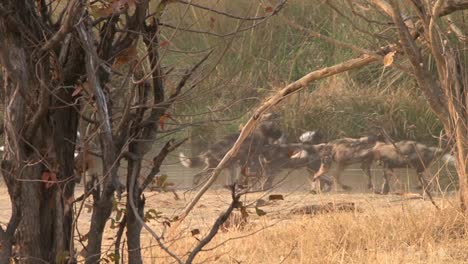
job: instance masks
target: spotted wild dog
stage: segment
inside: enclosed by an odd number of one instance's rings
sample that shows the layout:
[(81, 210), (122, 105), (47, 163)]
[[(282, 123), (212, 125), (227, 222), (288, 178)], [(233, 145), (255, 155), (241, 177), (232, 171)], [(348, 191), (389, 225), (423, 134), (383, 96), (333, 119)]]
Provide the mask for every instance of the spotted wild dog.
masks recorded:
[(368, 188), (373, 190), (372, 176), (370, 170), (370, 168), (374, 159), (373, 148), (378, 142), (384, 142), (383, 136), (377, 135), (371, 135), (366, 137), (356, 138), (345, 138), (332, 141), (326, 144), (320, 151), (321, 159), (321, 163), (319, 171), (315, 174), (314, 179), (315, 180), (328, 173), (333, 163), (337, 165), (336, 171), (333, 176), (338, 186), (345, 190), (349, 190), (352, 188), (341, 183), (341, 175), (348, 166), (359, 163), (361, 164), (361, 168), (368, 177)]
[[(311, 191), (315, 191), (316, 184), (313, 180), (314, 174), (319, 170), (321, 163), (321, 157), (319, 153), (326, 144), (321, 144), (313, 145), (301, 143), (294, 143), (290, 144), (283, 144), (265, 145), (258, 162), (252, 162), (250, 169), (258, 174), (254, 174), (255, 180), (259, 181), (264, 180), (260, 183), (263, 190), (272, 188), (274, 178), (281, 172), (285, 170), (291, 170), (305, 168), (308, 172), (308, 179), (311, 185), (310, 187)], [(320, 190), (325, 192), (331, 190), (332, 181), (327, 176), (323, 175), (320, 179)], [(251, 177), (253, 175), (247, 175)]]
[(406, 140), (393, 143), (377, 143), (373, 148), (374, 159), (380, 161), (383, 167), (384, 173), (384, 181), (381, 193), (386, 195), (390, 190), (390, 182), (389, 184), (390, 177), (394, 177), (394, 169), (411, 167), (416, 170), (416, 172), (421, 180), (422, 178), (425, 186), (427, 181), (429, 184), (432, 180), (428, 170), (431, 164), (439, 158), (448, 163), (453, 164), (455, 163), (455, 158), (444, 150), (436, 147), (430, 147), (418, 142)]
[[(276, 115), (269, 113), (263, 115), (258, 126), (254, 131), (242, 144), (236, 156), (231, 159), (222, 169), (229, 169), (228, 184), (232, 184), (236, 180), (237, 176), (235, 172), (238, 166), (243, 166), (248, 163), (249, 159), (258, 159), (258, 155), (263, 151), (263, 146), (274, 142), (281, 139), (283, 134), (276, 120)], [(239, 137), (239, 132), (226, 136), (195, 157), (187, 157), (183, 152), (179, 153), (179, 160), (184, 167), (191, 168), (204, 168), (193, 177), (193, 183), (196, 184), (212, 170), (218, 165), (221, 160), (233, 145)]]

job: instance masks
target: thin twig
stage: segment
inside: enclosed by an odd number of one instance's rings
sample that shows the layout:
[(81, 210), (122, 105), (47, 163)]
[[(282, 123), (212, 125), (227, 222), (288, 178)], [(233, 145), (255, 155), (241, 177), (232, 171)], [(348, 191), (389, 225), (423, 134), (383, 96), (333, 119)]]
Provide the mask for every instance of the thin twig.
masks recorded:
[(262, 20), (267, 18), (278, 13), (284, 6), (288, 0), (284, 0), (277, 4), (270, 14), (264, 16), (254, 17), (244, 17), (238, 16), (225, 12), (217, 10), (214, 9), (209, 7), (203, 6), (199, 4), (194, 3), (193, 1), (177, 0), (177, 2), (195, 7), (215, 13), (221, 15), (231, 18), (241, 20), (249, 20), (253, 21), (258, 20)]

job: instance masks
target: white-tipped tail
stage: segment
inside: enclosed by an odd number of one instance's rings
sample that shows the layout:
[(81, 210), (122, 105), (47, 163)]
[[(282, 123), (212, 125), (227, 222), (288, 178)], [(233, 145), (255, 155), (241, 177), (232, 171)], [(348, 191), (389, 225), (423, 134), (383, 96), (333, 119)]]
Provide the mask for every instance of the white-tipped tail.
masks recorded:
[(0, 152), (2, 152), (6, 149), (5, 148), (2, 144), (2, 146), (0, 146)]
[(306, 158), (308, 156), (308, 152), (305, 150), (301, 150), (293, 154), (290, 158), (291, 159), (299, 159)]
[(316, 131), (306, 131), (308, 132), (304, 132), (299, 138), (300, 142), (305, 143), (311, 142), (313, 140), (316, 135)]
[(191, 168), (193, 164), (191, 159), (187, 157), (181, 152), (179, 154), (179, 159), (181, 163), (184, 167)]
[(449, 165), (455, 166), (457, 165), (457, 161), (455, 157), (449, 154), (445, 154), (446, 155), (443, 155), (442, 160), (444, 163), (451, 164)]

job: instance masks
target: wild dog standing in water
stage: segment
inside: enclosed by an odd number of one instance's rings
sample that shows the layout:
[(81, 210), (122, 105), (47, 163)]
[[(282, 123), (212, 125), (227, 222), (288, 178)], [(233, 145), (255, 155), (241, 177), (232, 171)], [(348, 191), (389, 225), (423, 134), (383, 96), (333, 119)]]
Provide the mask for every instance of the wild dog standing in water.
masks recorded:
[[(253, 157), (257, 159), (262, 150), (264, 145), (280, 140), (283, 134), (276, 121), (276, 115), (270, 113), (262, 116), (262, 117), (258, 126), (252, 134), (244, 142), (239, 149), (238, 154), (229, 161), (224, 168), (229, 168), (229, 175), (228, 184), (232, 184), (235, 180), (236, 177), (235, 172), (237, 166), (246, 164)], [(194, 184), (198, 184), (200, 180), (219, 164), (221, 160), (239, 137), (239, 133), (235, 133), (227, 136), (211, 146), (205, 151), (193, 158), (189, 158), (181, 152), (179, 155), (179, 160), (183, 166), (190, 168), (204, 167), (202, 171), (196, 174), (193, 179)]]
[(362, 169), (368, 177), (368, 188), (373, 190), (372, 176), (370, 170), (374, 157), (373, 148), (377, 142), (383, 142), (384, 140), (382, 136), (374, 135), (358, 138), (345, 138), (332, 141), (327, 144), (327, 146), (323, 147), (320, 154), (322, 158), (320, 168), (314, 177), (314, 181), (325, 174), (330, 170), (332, 163), (337, 163), (337, 168), (334, 177), (336, 182), (342, 189), (347, 190), (352, 189), (349, 186), (342, 184), (340, 177), (345, 168), (353, 164), (360, 163)]
[(441, 157), (445, 162), (454, 164), (455, 158), (442, 149), (435, 147), (429, 147), (423, 144), (413, 141), (406, 140), (397, 142), (395, 144), (387, 143), (378, 143), (373, 147), (374, 158), (382, 163), (384, 174), (384, 181), (382, 189), (382, 194), (387, 194), (390, 190), (389, 177), (394, 176), (394, 168), (402, 168), (411, 167), (415, 169), (417, 174), (424, 182), (431, 181), (431, 177), (428, 171), (429, 166), (436, 160)]
[[(305, 131), (299, 138), (300, 143), (284, 144), (270, 145), (265, 147), (258, 161), (253, 160), (250, 164), (250, 168), (256, 173), (248, 175), (244, 175), (249, 178), (253, 178), (258, 182), (262, 180), (261, 189), (271, 189), (275, 176), (283, 170), (286, 169), (293, 169), (306, 168), (309, 173), (308, 178), (311, 185), (311, 192), (315, 189), (316, 183), (312, 180), (312, 176), (320, 169), (320, 158), (319, 151), (325, 144), (318, 144), (322, 143), (323, 137), (321, 133), (317, 131)], [(320, 177), (320, 189), (325, 192), (330, 190), (332, 183), (328, 177)]]
[[(308, 179), (311, 185), (311, 191), (315, 190), (315, 183), (313, 179), (314, 174), (319, 170), (321, 162), (321, 157), (319, 153), (325, 144), (314, 145), (298, 143), (296, 144), (278, 144), (265, 146), (257, 163), (252, 163), (253, 166), (258, 165), (261, 167), (253, 170), (258, 172), (258, 174), (254, 176), (257, 181), (262, 178), (266, 181), (262, 184), (262, 189), (271, 189), (275, 176), (283, 170), (288, 169), (295, 169), (306, 168), (309, 174)], [(320, 178), (320, 189), (325, 192), (331, 190), (332, 181), (324, 176)]]

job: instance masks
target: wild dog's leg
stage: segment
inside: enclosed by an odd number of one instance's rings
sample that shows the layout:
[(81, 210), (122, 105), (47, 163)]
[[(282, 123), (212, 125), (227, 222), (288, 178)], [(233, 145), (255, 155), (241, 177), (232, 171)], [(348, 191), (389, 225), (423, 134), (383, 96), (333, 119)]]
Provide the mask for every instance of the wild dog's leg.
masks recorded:
[(257, 165), (258, 165), (257, 173), (256, 177), (256, 181), (260, 187), (261, 190), (264, 191), (272, 188), (273, 184), (274, 176), (272, 165), (265, 157), (261, 156), (259, 156)]
[[(332, 159), (331, 155), (325, 155), (321, 157), (321, 162), (320, 167), (317, 173), (316, 172), (313, 178), (313, 181), (321, 180), (322, 182), (328, 185), (327, 190), (329, 192), (332, 186), (332, 181), (328, 177), (325, 179), (324, 175), (328, 173), (331, 167), (332, 163)], [(334, 178), (338, 185), (340, 185), (343, 189), (347, 190), (351, 189), (351, 187), (341, 184), (341, 182), (339, 179), (341, 173), (344, 168), (340, 168), (338, 165), (337, 172), (334, 176)]]
[(204, 177), (209, 174), (209, 172), (215, 168), (218, 163), (216, 160), (210, 157), (206, 157), (204, 161), (206, 165), (203, 170), (195, 175), (194, 175), (193, 179), (193, 183), (194, 185), (198, 185), (203, 178)]
[(371, 161), (364, 161), (361, 165), (361, 169), (364, 171), (368, 178), (368, 181), (367, 185), (368, 189), (373, 190), (374, 188), (372, 180), (372, 177), (370, 169), (371, 165)]
[(322, 192), (327, 192), (331, 191), (333, 185), (333, 181), (329, 176), (325, 175), (321, 177), (321, 186), (325, 186), (320, 188)]
[(333, 179), (326, 175), (322, 175), (319, 180), (318, 183), (317, 189), (321, 192), (330, 192), (333, 186)]
[(263, 171), (262, 176), (263, 176), (265, 180), (261, 187), (262, 191), (265, 191), (270, 189), (273, 187), (274, 175), (270, 169), (266, 168)]
[(228, 174), (226, 180), (226, 185), (230, 186), (237, 182), (238, 178), (238, 172), (236, 164), (230, 164), (228, 170)]
[(430, 169), (426, 169), (423, 173), (424, 178), (425, 178), (428, 183), (428, 187), (431, 192), (434, 191), (440, 190), (439, 176), (438, 174), (432, 175), (429, 170)]
[(319, 192), (321, 188), (320, 179), (318, 180), (320, 181), (315, 181), (314, 179), (315, 171), (310, 169), (307, 169), (308, 173), (307, 181), (308, 179), (310, 186), (310, 192), (315, 193)]
[(342, 173), (346, 167), (345, 165), (338, 164), (338, 166), (336, 172), (334, 176), (337, 183), (343, 190), (348, 191), (352, 189), (350, 186), (344, 185), (341, 181), (341, 177)]
[(245, 164), (241, 165), (238, 175), (237, 182), (238, 185), (242, 186), (242, 188), (248, 188), (249, 186), (249, 179), (251, 175), (250, 174), (251, 169), (248, 164)]
[(208, 171), (209, 171), (209, 167), (205, 167), (202, 171), (198, 173), (193, 176), (193, 185), (198, 185), (204, 176), (207, 175)]
[(332, 157), (327, 155), (321, 158), (321, 162), (319, 170), (315, 174), (313, 178), (313, 182), (314, 181), (318, 180), (321, 176), (327, 174), (329, 171), (331, 167), (332, 163)]
[(385, 166), (384, 165), (383, 174), (383, 182), (381, 194), (388, 194), (390, 190), (390, 181), (389, 183), (390, 178), (393, 173), (393, 169), (389, 168)]
[(314, 180), (315, 171), (310, 169), (306, 169), (309, 173), (307, 179), (309, 181), (310, 187), (310, 191), (313, 193), (324, 192), (328, 192), (330, 191), (333, 184), (333, 180), (331, 180), (328, 176), (324, 175), (320, 176), (320, 177), (318, 181)]
[(433, 182), (432, 184), (433, 179), (432, 175), (427, 171), (429, 170), (422, 169), (418, 169), (416, 172), (418, 176), (420, 182), (420, 186), (417, 188), (420, 189), (424, 190), (426, 189), (429, 191), (433, 191), (433, 186), (434, 188)]

